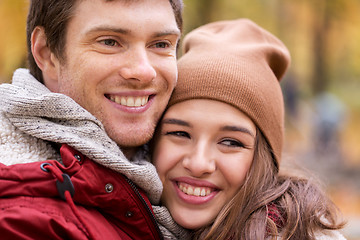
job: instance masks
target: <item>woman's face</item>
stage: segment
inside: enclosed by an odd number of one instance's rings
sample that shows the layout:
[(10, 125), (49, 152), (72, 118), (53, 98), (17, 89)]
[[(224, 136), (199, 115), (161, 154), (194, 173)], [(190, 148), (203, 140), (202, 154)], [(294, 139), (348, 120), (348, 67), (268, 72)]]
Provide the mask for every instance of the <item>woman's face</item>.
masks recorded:
[(168, 109), (163, 118), (156, 136), (153, 160), (164, 186), (162, 198), (163, 203), (169, 210), (175, 221), (182, 226), (189, 229), (195, 229), (212, 223), (224, 205), (230, 201), (240, 188), (251, 165), (253, 159), (256, 130), (254, 123), (243, 113), (237, 109), (227, 104), (214, 100), (196, 99), (182, 102), (174, 105)]

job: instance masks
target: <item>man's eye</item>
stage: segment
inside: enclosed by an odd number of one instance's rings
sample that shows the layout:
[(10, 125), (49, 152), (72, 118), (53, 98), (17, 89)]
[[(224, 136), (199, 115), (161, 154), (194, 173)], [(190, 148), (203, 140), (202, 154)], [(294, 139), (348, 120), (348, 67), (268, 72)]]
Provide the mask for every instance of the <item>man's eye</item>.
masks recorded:
[(169, 43), (165, 42), (157, 42), (157, 44), (156, 42), (154, 46), (157, 48), (167, 48), (171, 45)]
[(117, 44), (118, 43), (114, 40), (112, 39), (106, 39), (101, 41), (104, 45), (109, 46), (116, 46)]
[(240, 141), (229, 139), (224, 139), (226, 140), (222, 140), (220, 143), (220, 144), (230, 147), (245, 147), (244, 144), (243, 145)]
[(187, 132), (181, 131), (172, 131), (170, 132), (166, 132), (165, 136), (166, 135), (170, 135), (172, 136), (181, 137), (190, 138), (190, 136)]

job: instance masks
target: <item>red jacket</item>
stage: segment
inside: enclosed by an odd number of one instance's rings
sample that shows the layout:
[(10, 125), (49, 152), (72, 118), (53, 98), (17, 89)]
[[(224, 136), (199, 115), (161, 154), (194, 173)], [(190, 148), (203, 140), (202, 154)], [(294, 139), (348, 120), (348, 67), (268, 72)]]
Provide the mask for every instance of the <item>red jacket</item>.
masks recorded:
[(139, 189), (128, 179), (122, 175), (102, 166), (87, 158), (67, 145), (62, 145), (60, 152), (64, 165), (54, 160), (7, 166), (0, 164), (0, 239), (7, 239), (141, 239), (162, 239), (161, 234), (154, 217), (150, 202), (143, 192)]

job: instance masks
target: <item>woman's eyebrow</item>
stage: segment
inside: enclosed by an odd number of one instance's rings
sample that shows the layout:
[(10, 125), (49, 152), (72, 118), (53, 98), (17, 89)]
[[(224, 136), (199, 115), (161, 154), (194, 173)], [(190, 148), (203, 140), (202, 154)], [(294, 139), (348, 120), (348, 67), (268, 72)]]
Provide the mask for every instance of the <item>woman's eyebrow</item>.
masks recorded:
[(185, 121), (179, 119), (171, 118), (166, 118), (162, 120), (161, 123), (164, 124), (172, 124), (184, 126), (189, 127), (193, 126), (191, 124)]
[(245, 127), (233, 126), (225, 126), (220, 129), (223, 131), (236, 131), (245, 133), (251, 135), (252, 137), (256, 137), (255, 136), (249, 129)]

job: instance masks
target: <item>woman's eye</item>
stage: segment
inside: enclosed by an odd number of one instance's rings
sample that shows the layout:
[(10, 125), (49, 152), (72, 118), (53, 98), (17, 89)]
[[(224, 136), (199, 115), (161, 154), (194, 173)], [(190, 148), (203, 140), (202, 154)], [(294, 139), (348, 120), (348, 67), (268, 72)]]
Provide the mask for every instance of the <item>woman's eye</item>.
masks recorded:
[(180, 137), (190, 138), (190, 136), (187, 132), (181, 131), (170, 131), (172, 132), (168, 132), (164, 135), (169, 135), (173, 136)]
[(230, 147), (245, 147), (244, 144), (243, 145), (240, 141), (229, 139), (224, 139), (226, 140), (222, 140), (220, 143), (220, 144)]

